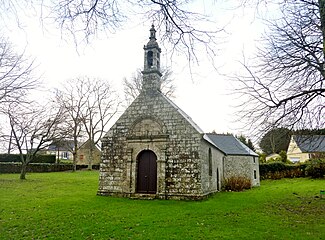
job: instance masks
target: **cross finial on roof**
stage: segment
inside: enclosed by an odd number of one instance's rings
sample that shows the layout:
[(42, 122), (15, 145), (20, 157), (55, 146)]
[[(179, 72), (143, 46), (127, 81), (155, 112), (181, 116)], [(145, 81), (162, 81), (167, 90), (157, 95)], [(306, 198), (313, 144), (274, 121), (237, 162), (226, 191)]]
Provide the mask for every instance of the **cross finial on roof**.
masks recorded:
[(156, 40), (156, 31), (154, 27), (154, 24), (152, 24), (150, 31), (150, 35), (149, 39), (152, 40)]

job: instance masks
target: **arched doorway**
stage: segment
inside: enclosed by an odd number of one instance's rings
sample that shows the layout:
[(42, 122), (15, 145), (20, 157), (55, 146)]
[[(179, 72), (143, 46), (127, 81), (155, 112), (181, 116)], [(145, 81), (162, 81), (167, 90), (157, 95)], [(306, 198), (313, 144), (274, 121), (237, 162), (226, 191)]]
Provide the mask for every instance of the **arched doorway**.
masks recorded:
[(154, 152), (153, 152), (149, 150), (145, 150), (140, 153), (137, 158), (138, 162), (137, 183), (137, 192), (140, 193), (146, 193), (155, 194), (157, 190), (157, 158)]

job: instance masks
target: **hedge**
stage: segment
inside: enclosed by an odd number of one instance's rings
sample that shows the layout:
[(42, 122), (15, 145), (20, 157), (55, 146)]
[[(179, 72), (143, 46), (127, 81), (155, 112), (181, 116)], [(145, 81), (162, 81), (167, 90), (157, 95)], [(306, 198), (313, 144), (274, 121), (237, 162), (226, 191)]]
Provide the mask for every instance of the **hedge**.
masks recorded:
[(290, 164), (286, 164), (282, 162), (273, 162), (269, 163), (263, 163), (259, 165), (260, 174), (260, 178), (263, 179), (274, 179), (289, 178), (300, 177), (304, 177), (307, 175), (306, 172), (306, 168), (309, 164), (310, 163)]
[[(59, 164), (39, 163), (31, 163), (27, 165), (27, 172), (51, 172), (68, 171), (72, 171), (73, 169), (73, 165), (71, 164)], [(10, 163), (0, 162), (0, 173), (20, 173), (21, 171), (21, 163)], [(85, 169), (89, 166), (85, 165), (77, 165), (77, 170)], [(99, 165), (93, 165), (92, 168), (97, 170), (99, 169)]]
[(310, 160), (308, 165), (306, 169), (306, 171), (307, 175), (313, 178), (321, 178), (325, 177), (325, 159), (314, 159)]
[[(56, 156), (54, 155), (36, 155), (36, 158), (30, 163), (55, 163), (56, 161)], [(18, 154), (0, 154), (0, 162), (21, 162), (20, 155)], [(24, 156), (25, 157), (26, 157), (25, 153)]]
[[(40, 163), (31, 163), (27, 165), (27, 172), (55, 172), (72, 170), (72, 165), (64, 164), (58, 164)], [(0, 163), (0, 173), (20, 173), (21, 171), (21, 163)]]

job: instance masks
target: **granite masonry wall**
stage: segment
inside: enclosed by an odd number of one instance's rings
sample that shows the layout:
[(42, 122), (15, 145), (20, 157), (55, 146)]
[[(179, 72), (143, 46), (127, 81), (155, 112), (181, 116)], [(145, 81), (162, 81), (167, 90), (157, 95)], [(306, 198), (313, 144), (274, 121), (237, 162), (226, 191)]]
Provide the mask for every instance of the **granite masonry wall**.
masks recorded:
[[(142, 150), (151, 150), (157, 155), (157, 192), (156, 197), (167, 199), (200, 199), (217, 188), (215, 183), (206, 185), (206, 177), (202, 178), (201, 170), (206, 169), (205, 162), (206, 156), (199, 156), (207, 150), (202, 148), (202, 135), (197, 128), (186, 115), (158, 91), (147, 92), (143, 91), (119, 119), (102, 140), (102, 162), (100, 166), (100, 173), (98, 194), (103, 195), (117, 195), (133, 197), (137, 196), (136, 190), (137, 168), (137, 157)], [(221, 166), (214, 159), (214, 166)], [(217, 157), (218, 153), (212, 153)]]
[(260, 184), (259, 168), (258, 157), (237, 155), (235, 156), (229, 155), (225, 157), (224, 164), (224, 178), (228, 178), (232, 176), (241, 176), (249, 178), (252, 182), (252, 186), (259, 186)]
[[(218, 150), (213, 146), (207, 142), (203, 140), (201, 142), (201, 146), (202, 166), (202, 170), (201, 168), (202, 176), (201, 178), (202, 182), (202, 188), (204, 193), (206, 194), (210, 194), (219, 191), (221, 191), (222, 186), (224, 177), (223, 176), (223, 160), (224, 154)], [(211, 158), (211, 162), (209, 164), (209, 158)]]

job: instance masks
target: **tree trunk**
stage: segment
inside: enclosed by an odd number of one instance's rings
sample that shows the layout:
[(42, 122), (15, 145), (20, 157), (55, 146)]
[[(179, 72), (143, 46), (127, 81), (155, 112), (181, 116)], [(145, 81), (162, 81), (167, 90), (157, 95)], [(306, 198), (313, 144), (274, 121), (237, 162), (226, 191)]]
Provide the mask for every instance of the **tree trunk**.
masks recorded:
[(72, 171), (75, 172), (77, 168), (76, 169), (77, 161), (77, 154), (74, 150), (73, 155), (73, 167)]
[(57, 152), (57, 154), (56, 163), (59, 164), (60, 155), (60, 151), (58, 147)]
[(26, 179), (27, 165), (27, 164), (23, 162), (21, 166), (21, 170), (20, 177), (21, 180), (25, 180)]
[(8, 153), (9, 155), (11, 152), (11, 148), (12, 142), (13, 132), (11, 129), (10, 139), (9, 140)]
[(93, 151), (94, 153), (93, 148), (91, 145), (89, 151), (88, 166), (88, 170), (92, 170), (93, 156)]

